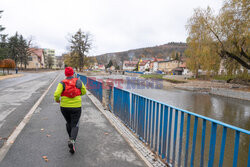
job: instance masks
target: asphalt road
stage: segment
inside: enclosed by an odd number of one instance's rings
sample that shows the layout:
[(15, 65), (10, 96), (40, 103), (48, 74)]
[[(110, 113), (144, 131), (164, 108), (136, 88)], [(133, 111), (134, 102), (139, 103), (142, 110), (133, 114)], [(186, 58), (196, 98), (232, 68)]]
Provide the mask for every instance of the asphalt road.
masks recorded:
[(9, 136), (15, 128), (21, 121), (41, 95), (48, 86), (54, 79), (58, 74), (58, 72), (47, 72), (45, 73), (24, 73), (24, 77), (20, 77), (2, 80), (0, 82), (0, 146), (1, 148), (4, 142)]
[[(23, 129), (1, 163), (0, 164), (1, 167), (10, 167), (19, 166), (23, 167), (44, 166), (62, 167), (75, 166), (73, 167), (82, 166), (122, 167), (133, 166), (145, 166), (144, 162), (137, 156), (129, 145), (111, 125), (104, 116), (94, 105), (86, 95), (82, 97), (83, 101), (82, 114), (80, 121), (80, 126), (79, 133), (76, 145), (77, 152), (72, 156), (68, 151), (67, 141), (68, 139), (65, 126), (65, 121), (62, 115), (61, 116), (59, 105), (53, 101), (53, 94), (57, 85), (64, 77), (62, 73), (61, 73), (59, 78), (49, 91), (34, 113), (31, 119)], [(8, 136), (4, 134), (12, 131), (5, 127), (12, 125), (14, 128), (21, 119), (39, 97), (49, 84), (56, 77), (57, 73), (49, 73), (49, 74), (26, 82), (20, 85), (16, 85), (15, 88), (11, 87), (1, 90), (1, 97), (4, 96), (4, 99), (15, 99), (10, 102), (8, 104), (7, 100), (0, 100), (1, 108), (1, 119), (5, 116), (3, 124), (0, 130), (0, 134)], [(10, 114), (3, 114), (10, 107), (14, 108), (13, 111), (9, 110)], [(47, 156), (48, 162), (43, 159), (43, 156)], [(29, 89), (32, 93), (27, 93)], [(14, 118), (9, 118), (12, 114)], [(15, 98), (19, 95), (18, 100)], [(13, 119), (16, 117), (20, 119)]]

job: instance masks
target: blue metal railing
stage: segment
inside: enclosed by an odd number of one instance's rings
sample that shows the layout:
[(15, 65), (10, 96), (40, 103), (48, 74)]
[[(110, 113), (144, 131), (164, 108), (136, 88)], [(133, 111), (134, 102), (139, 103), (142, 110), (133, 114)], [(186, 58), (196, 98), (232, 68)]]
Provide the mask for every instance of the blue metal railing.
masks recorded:
[[(239, 150), (240, 146), (240, 140), (245, 140), (245, 146), (248, 147), (248, 153), (241, 154), (246, 162), (240, 163), (244, 166), (250, 167), (250, 131), (239, 128), (219, 121), (184, 110), (175, 107), (149, 98), (144, 96), (114, 87), (113, 90), (113, 111), (116, 116), (120, 118), (123, 123), (129, 128), (165, 162), (174, 166), (192, 166), (206, 166), (211, 167), (216, 165), (222, 167), (225, 161), (231, 161), (230, 166), (236, 167), (238, 163)], [(88, 83), (89, 79), (83, 76), (80, 76), (83, 82)], [(94, 92), (99, 92), (99, 90), (95, 90)], [(230, 158), (229, 154), (233, 154)]]
[(77, 74), (77, 77), (80, 78), (88, 90), (97, 98), (98, 98), (98, 100), (102, 102), (102, 88), (103, 90), (102, 86), (103, 88), (102, 82), (97, 81), (93, 78), (88, 77), (81, 75)]
[[(250, 155), (250, 142), (249, 144), (250, 131), (245, 130), (219, 121), (184, 110), (175, 107), (131, 92), (114, 87), (114, 113), (144, 142), (160, 157), (166, 162), (174, 166), (202, 166), (200, 167), (206, 166), (211, 167), (215, 165), (215, 156), (218, 156), (218, 166), (222, 167), (224, 158), (225, 148), (226, 141), (227, 143), (227, 130), (233, 131), (235, 136), (233, 149), (227, 150), (232, 152), (233, 156), (233, 161), (232, 166), (236, 167), (238, 159), (240, 134), (247, 136), (249, 147), (249, 151), (246, 159), (245, 166), (249, 167)], [(221, 142), (216, 141), (217, 136), (220, 136), (218, 130), (219, 127), (223, 129), (222, 133)], [(197, 144), (197, 137), (198, 129), (201, 129), (201, 142)], [(207, 128), (211, 128), (210, 137), (210, 141), (208, 141), (208, 137), (206, 137)], [(197, 150), (196, 147), (200, 143), (200, 150)], [(202, 126), (198, 127), (198, 122), (202, 122)], [(204, 146), (209, 144), (209, 148), (206, 150)], [(216, 152), (217, 146), (219, 151)], [(197, 154), (200, 151), (200, 155)], [(204, 159), (208, 159), (205, 162)]]

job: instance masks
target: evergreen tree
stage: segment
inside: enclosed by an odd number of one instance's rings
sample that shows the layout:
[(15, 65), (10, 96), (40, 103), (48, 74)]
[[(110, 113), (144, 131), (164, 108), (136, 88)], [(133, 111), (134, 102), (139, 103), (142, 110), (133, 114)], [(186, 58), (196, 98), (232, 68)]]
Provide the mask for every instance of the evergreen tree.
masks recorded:
[[(7, 35), (1, 34), (0, 35), (0, 60), (2, 60), (6, 58), (7, 58), (8, 54), (7, 39)], [(1, 24), (0, 27), (0, 32), (4, 30), (5, 29)], [(1, 13), (4, 11), (0, 11), (0, 19), (1, 17)]]
[[(0, 27), (0, 32), (4, 30), (5, 28), (5, 26), (4, 28), (1, 24)], [(0, 10), (0, 19), (1, 17), (1, 13), (4, 11)]]

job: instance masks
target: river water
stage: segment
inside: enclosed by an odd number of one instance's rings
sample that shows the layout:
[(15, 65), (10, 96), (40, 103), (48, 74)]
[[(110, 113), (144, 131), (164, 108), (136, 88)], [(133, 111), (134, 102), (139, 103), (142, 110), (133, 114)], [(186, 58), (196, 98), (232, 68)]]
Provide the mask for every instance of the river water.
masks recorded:
[[(211, 95), (207, 93), (200, 93), (182, 90), (176, 89), (163, 90), (157, 89), (132, 89), (131, 91), (145, 96), (165, 103), (183, 109), (226, 123), (248, 130), (250, 130), (250, 102), (248, 101), (241, 100)], [(238, 162), (238, 166), (241, 167), (247, 166), (247, 156), (248, 152), (249, 136), (241, 134), (240, 140), (239, 157)], [(233, 158), (234, 138), (234, 132), (228, 130), (224, 162), (224, 166), (232, 166)], [(217, 135), (217, 150), (215, 154), (215, 164), (218, 164), (219, 160), (219, 156), (220, 144), (222, 136), (222, 128), (218, 126)], [(208, 154), (209, 147), (210, 131), (210, 127), (207, 127), (206, 140), (206, 149)], [(202, 124), (200, 120), (198, 126), (197, 143), (201, 144), (201, 128)], [(196, 155), (200, 153), (200, 145), (197, 144)], [(191, 130), (194, 124), (194, 120), (191, 120)], [(196, 156), (196, 161), (199, 162), (200, 156)], [(186, 131), (184, 126), (184, 136), (185, 138)], [(190, 139), (190, 146), (191, 144), (192, 139)], [(192, 138), (192, 130), (190, 135)], [(209, 161), (205, 158), (205, 162)], [(194, 165), (199, 167), (199, 164)]]
[[(132, 85), (122, 84), (122, 88), (164, 103), (170, 105), (174, 106), (178, 108), (186, 110), (229, 124), (250, 131), (250, 101), (236, 99), (213, 95), (207, 93), (187, 91), (185, 90), (170, 88), (172, 89), (163, 89), (147, 88), (136, 85), (130, 86)], [(239, 154), (238, 161), (238, 166), (241, 167), (247, 166), (247, 158), (250, 138), (246, 135), (242, 134), (241, 133), (240, 138)], [(235, 135), (234, 131), (228, 130), (227, 137), (227, 141), (225, 150), (225, 154), (223, 166), (232, 166), (233, 158), (234, 139)], [(198, 128), (196, 149), (195, 153), (196, 155), (195, 162), (198, 162), (193, 166), (199, 166), (200, 156), (201, 131), (202, 123), (200, 120), (198, 123)], [(217, 132), (217, 136), (215, 156), (214, 164), (218, 167), (219, 160), (220, 146), (222, 135), (222, 127), (218, 127)], [(207, 123), (206, 138), (205, 153), (205, 157), (208, 157), (211, 126)], [(191, 131), (190, 136), (190, 150), (192, 143), (192, 130)], [(194, 119), (191, 119), (191, 130), (194, 123)], [(184, 137), (183, 141), (185, 141), (185, 135), (186, 131), (184, 126)], [(207, 164), (208, 158), (205, 158), (206, 166)], [(181, 146), (185, 149), (185, 144)], [(116, 76), (112, 78), (120, 78)]]

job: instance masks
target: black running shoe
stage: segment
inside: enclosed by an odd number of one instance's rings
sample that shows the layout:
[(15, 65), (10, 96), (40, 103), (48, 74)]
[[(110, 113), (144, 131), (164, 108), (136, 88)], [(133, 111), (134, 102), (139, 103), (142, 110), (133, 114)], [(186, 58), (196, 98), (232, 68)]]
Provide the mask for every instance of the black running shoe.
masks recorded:
[(70, 149), (69, 152), (72, 154), (76, 153), (75, 152), (75, 141), (73, 140), (71, 140), (68, 145)]
[(68, 140), (68, 146), (70, 149), (71, 140)]

